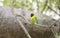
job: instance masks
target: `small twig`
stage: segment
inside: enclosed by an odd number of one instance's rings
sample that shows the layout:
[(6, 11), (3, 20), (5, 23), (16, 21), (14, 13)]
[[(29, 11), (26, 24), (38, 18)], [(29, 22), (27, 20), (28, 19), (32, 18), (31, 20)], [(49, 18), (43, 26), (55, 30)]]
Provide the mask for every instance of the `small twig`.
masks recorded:
[(47, 6), (50, 10), (55, 11), (53, 12), (60, 16), (60, 14), (59, 14), (49, 6)]
[(50, 27), (53, 27), (56, 23), (57, 22), (60, 20), (60, 19), (56, 21), (52, 24), (51, 25)]
[(27, 22), (25, 23), (31, 24), (23, 15), (17, 15), (15, 16), (21, 17)]

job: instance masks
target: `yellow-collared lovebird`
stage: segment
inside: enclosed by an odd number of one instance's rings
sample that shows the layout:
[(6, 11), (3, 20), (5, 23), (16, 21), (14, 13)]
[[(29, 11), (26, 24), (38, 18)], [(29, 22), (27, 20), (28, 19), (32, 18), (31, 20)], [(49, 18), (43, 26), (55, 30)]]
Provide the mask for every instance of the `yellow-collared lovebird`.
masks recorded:
[(36, 14), (31, 13), (30, 18), (31, 18), (31, 22), (34, 24), (38, 24), (38, 21), (35, 15)]

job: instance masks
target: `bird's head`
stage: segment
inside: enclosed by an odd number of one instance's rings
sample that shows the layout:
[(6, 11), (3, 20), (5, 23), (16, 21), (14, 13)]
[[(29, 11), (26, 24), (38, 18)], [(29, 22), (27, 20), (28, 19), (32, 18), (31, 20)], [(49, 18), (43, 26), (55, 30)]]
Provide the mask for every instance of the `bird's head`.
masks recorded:
[(33, 15), (35, 14), (31, 13), (31, 17), (35, 16)]

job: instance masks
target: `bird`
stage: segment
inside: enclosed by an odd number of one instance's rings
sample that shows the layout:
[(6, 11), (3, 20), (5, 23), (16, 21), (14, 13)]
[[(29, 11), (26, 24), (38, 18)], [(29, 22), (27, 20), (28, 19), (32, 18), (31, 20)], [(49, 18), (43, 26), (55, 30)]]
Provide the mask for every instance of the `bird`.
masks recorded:
[(31, 22), (34, 24), (38, 24), (38, 20), (35, 14), (33, 13), (32, 12), (30, 16), (31, 18)]

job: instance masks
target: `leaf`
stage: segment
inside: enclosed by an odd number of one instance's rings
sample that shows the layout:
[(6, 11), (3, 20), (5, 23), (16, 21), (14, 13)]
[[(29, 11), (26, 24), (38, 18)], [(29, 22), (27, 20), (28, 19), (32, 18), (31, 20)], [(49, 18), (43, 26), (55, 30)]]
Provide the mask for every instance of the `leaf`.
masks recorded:
[(19, 8), (20, 6), (19, 2), (16, 2), (14, 5), (15, 8)]
[(45, 9), (46, 12), (49, 10), (47, 6)]
[(10, 6), (11, 2), (11, 0), (4, 0), (3, 3), (3, 4), (5, 7)]
[(39, 4), (39, 11), (41, 12), (45, 5), (45, 2), (41, 2), (43, 3)]

